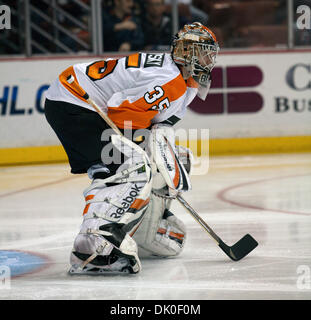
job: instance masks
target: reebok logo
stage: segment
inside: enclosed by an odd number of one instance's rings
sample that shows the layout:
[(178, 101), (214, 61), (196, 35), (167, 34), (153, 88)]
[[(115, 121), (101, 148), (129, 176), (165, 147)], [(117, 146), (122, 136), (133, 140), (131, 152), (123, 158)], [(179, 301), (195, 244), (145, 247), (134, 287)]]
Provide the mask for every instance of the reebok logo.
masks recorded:
[(135, 185), (131, 187), (129, 194), (124, 198), (122, 200), (121, 204), (122, 208), (118, 208), (116, 211), (116, 212), (111, 213), (111, 215), (110, 216), (117, 219), (121, 217), (130, 207), (131, 205), (134, 201), (142, 188), (142, 186), (140, 187), (135, 184)]
[(263, 108), (263, 97), (257, 92), (252, 89), (261, 84), (263, 80), (263, 74), (260, 68), (256, 66), (229, 66), (227, 67), (215, 67), (212, 72), (212, 79), (211, 88), (205, 102), (196, 97), (190, 105), (190, 109), (197, 113), (204, 114), (244, 113), (250, 113), (257, 112)]

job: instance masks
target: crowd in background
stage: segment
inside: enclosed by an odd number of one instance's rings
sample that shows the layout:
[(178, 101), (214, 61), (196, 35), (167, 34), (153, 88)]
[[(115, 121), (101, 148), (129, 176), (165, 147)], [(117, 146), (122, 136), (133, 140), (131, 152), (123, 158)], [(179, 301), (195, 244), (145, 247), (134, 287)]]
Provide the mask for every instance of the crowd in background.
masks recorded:
[[(103, 16), (104, 48), (105, 51), (120, 51), (143, 50), (168, 50), (172, 39), (173, 32), (172, 28), (171, 5), (170, 1), (160, 0), (148, 0), (144, 1), (134, 0), (115, 0), (113, 1), (107, 1)], [(186, 24), (194, 21), (198, 21), (204, 24), (208, 24), (208, 13), (192, 5), (190, 1), (179, 1), (179, 28)]]
[[(179, 28), (186, 23), (198, 21), (212, 28), (218, 39), (222, 48), (267, 47), (286, 47), (288, 42), (287, 9), (287, 0), (221, 0), (217, 1), (201, 0), (183, 0), (178, 2), (179, 15), (178, 20)], [(103, 52), (158, 50), (163, 51), (169, 50), (173, 34), (171, 0), (102, 0), (102, 20)], [(80, 51), (92, 51), (91, 18), (91, 11), (71, 0), (57, 0), (57, 4), (63, 11), (56, 11), (51, 8), (49, 1), (38, 1), (30, 0), (31, 5), (51, 18), (50, 22), (35, 10), (31, 10), (31, 20), (33, 25), (37, 26), (60, 43), (75, 52)], [(0, 42), (0, 54), (22, 53), (17, 50), (23, 50), (23, 40), (20, 35), (23, 31), (23, 21), (19, 15), (12, 17), (12, 24), (21, 29), (17, 32), (5, 33)], [(33, 46), (33, 53), (40, 53), (40, 46), (45, 48), (48, 52), (57, 53), (63, 52), (63, 47), (56, 44), (36, 28), (32, 27), (32, 37), (37, 46)], [(311, 45), (311, 31), (295, 29), (295, 45)], [(89, 27), (83, 28), (75, 24), (66, 16), (66, 12)], [(295, 6), (294, 11), (302, 3), (311, 6), (311, 0), (294, 0)], [(17, 10), (22, 1), (10, 0), (11, 6)], [(62, 27), (56, 30), (53, 24), (53, 19)], [(82, 0), (83, 4), (90, 5), (91, 0)], [(6, 40), (12, 44), (6, 47)], [(19, 41), (20, 46), (16, 46)], [(70, 36), (74, 35), (75, 39)]]

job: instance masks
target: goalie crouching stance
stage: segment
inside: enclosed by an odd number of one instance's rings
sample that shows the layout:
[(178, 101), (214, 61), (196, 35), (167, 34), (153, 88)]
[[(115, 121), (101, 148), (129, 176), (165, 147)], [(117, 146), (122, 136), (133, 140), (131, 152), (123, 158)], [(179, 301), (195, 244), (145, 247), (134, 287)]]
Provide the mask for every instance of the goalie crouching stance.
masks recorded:
[[(84, 192), (86, 202), (80, 232), (75, 238), (70, 260), (72, 266), (70, 273), (102, 273), (111, 271), (137, 273), (142, 269), (139, 256), (148, 255), (166, 257), (180, 254), (185, 244), (186, 234), (185, 226), (170, 210), (171, 198), (179, 192), (184, 192), (190, 189), (189, 179), (191, 156), (189, 150), (175, 146), (173, 125), (185, 116), (187, 107), (197, 95), (205, 101), (211, 82), (211, 71), (215, 64), (219, 47), (215, 36), (212, 31), (198, 22), (185, 25), (173, 39), (171, 53), (137, 53), (118, 59), (110, 59), (76, 64), (63, 71), (46, 92), (45, 111), (46, 118), (67, 152), (72, 174), (87, 173), (93, 183)], [(121, 131), (127, 129), (125, 124), (130, 121), (134, 130), (147, 129), (149, 133), (145, 140), (147, 148), (120, 135), (111, 134), (109, 142), (103, 141), (102, 136), (110, 127), (93, 108), (88, 97), (94, 102)], [(107, 145), (112, 146), (112, 150), (121, 154), (122, 161), (110, 163), (105, 160), (105, 149)]]
[(188, 190), (190, 186), (188, 174), (182, 162), (186, 160), (188, 168), (190, 156), (186, 149), (179, 153), (175, 151), (174, 136), (174, 131), (171, 127), (155, 125), (151, 131), (147, 153), (137, 145), (125, 138), (116, 135), (112, 135), (112, 144), (128, 158), (120, 166), (114, 175), (104, 178), (106, 167), (95, 165), (89, 169), (89, 176), (95, 178), (90, 186), (84, 192), (86, 203), (83, 222), (79, 233), (74, 242), (74, 246), (71, 256), (71, 273), (83, 273), (122, 272), (137, 273), (142, 269), (139, 257), (154, 256), (162, 257), (175, 256), (181, 253), (184, 246), (186, 235), (186, 230), (182, 221), (169, 211), (170, 200), (169, 193)]

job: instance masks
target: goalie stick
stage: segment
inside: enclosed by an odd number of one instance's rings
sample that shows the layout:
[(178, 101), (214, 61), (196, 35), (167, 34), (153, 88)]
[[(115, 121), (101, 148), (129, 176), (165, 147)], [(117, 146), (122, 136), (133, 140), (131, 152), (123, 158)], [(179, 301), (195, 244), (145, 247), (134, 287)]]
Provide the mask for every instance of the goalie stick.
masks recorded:
[[(225, 254), (234, 261), (239, 261), (247, 255), (258, 246), (258, 242), (248, 233), (232, 246), (228, 246), (206, 223), (196, 212), (180, 194), (179, 192), (175, 197), (168, 197), (172, 199), (176, 198), (188, 211), (191, 215), (204, 229), (216, 242)], [(67, 79), (67, 81), (77, 94), (87, 101), (94, 109), (103, 119), (115, 132), (117, 134), (123, 137), (123, 135), (119, 129), (109, 117), (97, 105), (89, 96), (87, 92), (78, 84), (73, 75), (70, 75)]]
[(239, 261), (247, 255), (254, 249), (257, 247), (258, 243), (250, 234), (247, 234), (232, 246), (229, 246), (225, 243), (222, 240), (205, 222), (195, 211), (188, 203), (185, 199), (178, 194), (176, 198), (189, 212), (195, 219), (210, 235), (216, 242), (220, 248), (224, 251), (226, 255), (234, 261)]

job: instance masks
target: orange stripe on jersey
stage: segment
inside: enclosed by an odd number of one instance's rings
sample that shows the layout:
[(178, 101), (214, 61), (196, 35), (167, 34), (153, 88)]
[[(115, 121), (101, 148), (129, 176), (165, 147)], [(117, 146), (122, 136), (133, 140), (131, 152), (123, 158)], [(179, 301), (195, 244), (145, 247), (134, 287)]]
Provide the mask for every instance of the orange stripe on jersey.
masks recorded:
[(148, 128), (151, 124), (151, 120), (158, 112), (155, 110), (145, 110), (134, 104), (131, 104), (127, 99), (117, 108), (112, 108), (108, 107), (108, 117), (116, 124), (118, 128), (127, 129), (131, 129), (127, 126), (125, 126), (125, 122), (130, 121), (133, 129), (139, 129)]
[[(84, 209), (83, 214), (84, 215), (87, 213), (90, 206), (90, 203), (86, 205)], [(94, 195), (89, 195), (85, 198), (85, 202), (86, 201), (90, 200), (94, 198)]]
[[(71, 66), (61, 73), (59, 77), (59, 80), (64, 87), (75, 96), (81, 100), (85, 102), (87, 100), (82, 97), (87, 93), (81, 88), (83, 87), (80, 87), (78, 82), (76, 76), (73, 66)], [(74, 79), (75, 80), (71, 83), (67, 82), (70, 77), (71, 75)]]
[(126, 68), (132, 67), (134, 68), (138, 68), (140, 66), (141, 54), (137, 53), (131, 55), (126, 58)]
[[(164, 94), (157, 100), (150, 104), (143, 97), (131, 103), (127, 100), (123, 101), (119, 106), (113, 107), (108, 107), (108, 115), (111, 120), (120, 128), (124, 128), (125, 125), (124, 122), (132, 121), (132, 129), (141, 129), (146, 128), (150, 126), (152, 118), (158, 114), (158, 110), (151, 110), (151, 107), (158, 104), (161, 101), (167, 98), (172, 102), (180, 98), (186, 91), (187, 87), (183, 78), (180, 73), (176, 78), (161, 86), (164, 92)], [(148, 94), (151, 96), (157, 91), (153, 91)]]
[(166, 97), (168, 97), (171, 102), (176, 100), (182, 96), (186, 91), (187, 87), (186, 86), (185, 80), (183, 78), (181, 74), (178, 75), (178, 76), (161, 87), (164, 89), (165, 93), (164, 99)]

